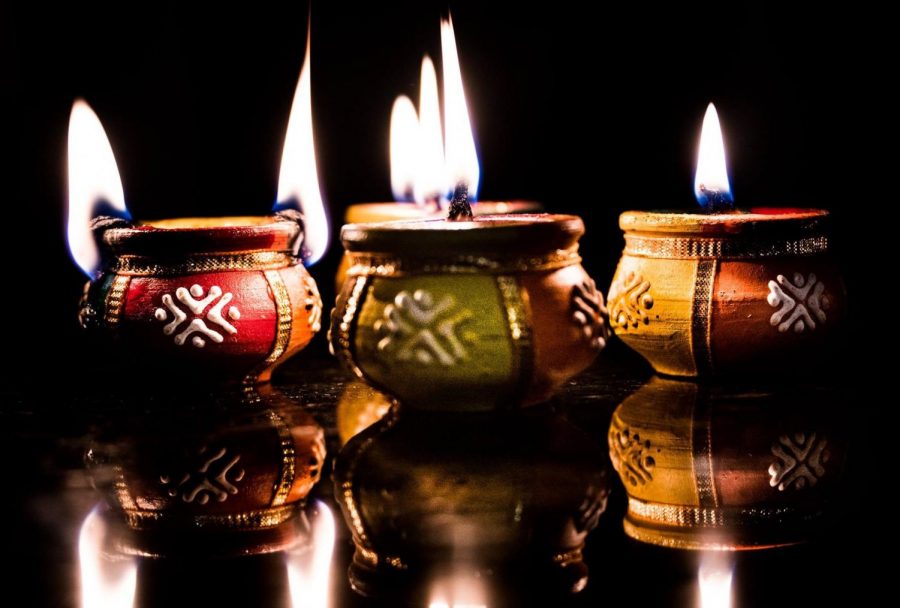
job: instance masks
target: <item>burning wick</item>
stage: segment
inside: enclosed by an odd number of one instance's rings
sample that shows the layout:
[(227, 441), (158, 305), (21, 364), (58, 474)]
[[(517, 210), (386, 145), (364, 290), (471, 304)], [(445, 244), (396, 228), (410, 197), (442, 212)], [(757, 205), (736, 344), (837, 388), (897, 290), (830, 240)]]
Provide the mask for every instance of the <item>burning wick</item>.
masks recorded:
[(699, 193), (698, 199), (701, 203), (702, 207), (706, 212), (713, 213), (733, 210), (733, 198), (730, 192), (713, 189), (708, 189), (703, 183), (698, 186)]
[(711, 213), (732, 210), (734, 201), (728, 176), (726, 157), (721, 126), (715, 106), (710, 103), (704, 116), (699, 143), (695, 179), (694, 190), (697, 201), (706, 212)]
[(473, 219), (473, 214), (471, 206), (469, 202), (468, 185), (463, 182), (459, 182), (455, 188), (449, 208), (448, 219), (452, 221), (469, 221)]

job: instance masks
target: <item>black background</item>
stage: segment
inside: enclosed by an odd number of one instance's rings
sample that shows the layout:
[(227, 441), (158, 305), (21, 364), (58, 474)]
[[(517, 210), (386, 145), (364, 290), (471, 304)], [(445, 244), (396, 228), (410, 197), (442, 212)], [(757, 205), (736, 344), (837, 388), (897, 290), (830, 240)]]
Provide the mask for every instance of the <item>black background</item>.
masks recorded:
[[(883, 25), (890, 22), (861, 3), (831, 9), (817, 3), (776, 6), (759, 2), (697, 3), (531, 3), (450, 1), (468, 101), (480, 151), (483, 200), (518, 198), (540, 200), (550, 212), (577, 213), (585, 218), (584, 264), (601, 285), (608, 285), (623, 243), (616, 219), (623, 209), (694, 208), (692, 185), (696, 141), (706, 103), (715, 101), (724, 127), (736, 202), (740, 206), (812, 206), (832, 210), (835, 252), (847, 279), (851, 309), (850, 335), (880, 335), (885, 325), (884, 294), (868, 287), (867, 271), (881, 274), (878, 285), (888, 285), (894, 258), (880, 256), (880, 226), (890, 228), (893, 172), (876, 158), (897, 143), (887, 131), (890, 104), (884, 92), (896, 73)], [(285, 127), (306, 44), (308, 5), (263, 2), (182, 6), (160, 2), (72, 3), (59, 7), (0, 1), (0, 263), (6, 271), (0, 287), (0, 324), (5, 364), (0, 369), (9, 386), (29, 381), (29, 400), (53, 403), (64, 393), (78, 393), (71, 380), (103, 381), (103, 363), (92, 361), (75, 322), (76, 305), (85, 279), (69, 257), (65, 243), (65, 155), (67, 122), (73, 98), (85, 97), (99, 115), (112, 142), (130, 210), (135, 218), (266, 213), (274, 202)], [(439, 20), (448, 2), (353, 3), (324, 0), (312, 6), (312, 89), (320, 184), (333, 221), (331, 251), (313, 270), (327, 304), (333, 297), (332, 278), (341, 252), (336, 236), (346, 204), (390, 199), (387, 141), (391, 103), (398, 94), (416, 95), (422, 53), (439, 58)], [(884, 400), (876, 367), (882, 354), (851, 341), (839, 355), (853, 389), (847, 403), (849, 415), (872, 392), (860, 416), (870, 416)], [(870, 502), (884, 497), (884, 478), (872, 464), (887, 447), (890, 415), (883, 413), (871, 427), (866, 418), (853, 426), (874, 435), (857, 439), (868, 448), (853, 466), (864, 473), (852, 518), (866, 516)], [(885, 541), (878, 527), (890, 516), (880, 516), (863, 526), (847, 553), (848, 566), (867, 567), (877, 559), (858, 561), (852, 551), (873, 550)], [(25, 562), (34, 586), (67, 584)], [(30, 523), (12, 543), (31, 543), (47, 522)], [(849, 576), (844, 588), (854, 595), (878, 576)], [(46, 484), (25, 470), (19, 476), (35, 490)], [(21, 505), (28, 519), (40, 518), (29, 505)], [(61, 419), (59, 428), (81, 424)]]
[[(694, 208), (692, 181), (696, 141), (706, 103), (715, 101), (723, 124), (737, 205), (825, 206), (835, 214), (835, 245), (853, 291), (856, 267), (851, 248), (866, 201), (882, 206), (887, 180), (869, 165), (870, 143), (880, 138), (879, 92), (887, 78), (879, 63), (878, 17), (858, 5), (853, 13), (814, 5), (784, 9), (755, 2), (580, 6), (576, 3), (451, 3), (463, 74), (481, 158), (483, 200), (522, 198), (542, 201), (549, 211), (582, 214), (589, 230), (582, 242), (586, 268), (603, 284), (608, 284), (622, 245), (615, 217), (627, 208)], [(84, 280), (68, 256), (64, 241), (66, 128), (72, 99), (84, 96), (102, 119), (115, 151), (128, 205), (135, 218), (266, 213), (274, 200), (285, 127), (306, 44), (308, 8), (305, 3), (180, 6), (141, 2), (116, 4), (74, 3), (51, 9), (32, 2), (0, 8), (2, 142), (11, 172), (3, 181), (4, 318), (21, 318), (4, 329), (24, 370), (49, 354), (78, 359), (79, 345), (74, 309)], [(329, 253), (314, 271), (327, 302), (340, 247), (335, 238), (346, 204), (390, 198), (387, 140), (391, 103), (398, 94), (416, 95), (421, 54), (439, 57), (439, 18), (449, 6), (441, 2), (355, 4), (323, 1), (312, 6), (312, 93), (320, 180), (336, 234)], [(23, 303), (39, 309), (39, 321), (24, 321)]]

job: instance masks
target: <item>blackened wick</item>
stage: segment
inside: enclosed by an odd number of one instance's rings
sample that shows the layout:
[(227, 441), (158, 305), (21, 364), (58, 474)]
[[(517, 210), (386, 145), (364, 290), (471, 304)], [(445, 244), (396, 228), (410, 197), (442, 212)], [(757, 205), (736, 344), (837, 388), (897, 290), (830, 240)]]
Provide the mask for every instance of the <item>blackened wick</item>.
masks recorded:
[(455, 188), (449, 208), (448, 219), (452, 221), (468, 221), (473, 218), (473, 214), (468, 195), (468, 188), (467, 184), (460, 182)]

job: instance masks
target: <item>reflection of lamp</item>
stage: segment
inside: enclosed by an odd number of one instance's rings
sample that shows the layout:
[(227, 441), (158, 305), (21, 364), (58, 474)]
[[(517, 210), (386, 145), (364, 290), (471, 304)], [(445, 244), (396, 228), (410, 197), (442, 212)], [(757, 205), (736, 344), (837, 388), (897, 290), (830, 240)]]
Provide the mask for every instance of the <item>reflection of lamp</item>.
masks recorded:
[(750, 549), (791, 544), (805, 540), (827, 518), (830, 498), (842, 473), (845, 451), (840, 422), (828, 406), (838, 399), (829, 389), (811, 386), (779, 387), (763, 391), (743, 392), (738, 388), (707, 387), (656, 377), (621, 404), (613, 416), (609, 431), (610, 457), (628, 492), (628, 509), (624, 523), (626, 533), (635, 539), (663, 546), (692, 549)]
[(398, 588), (408, 592), (417, 605), (451, 600), (434, 594), (437, 581), (479, 579), (484, 585), (503, 587), (505, 596), (538, 591), (552, 593), (579, 591), (587, 581), (587, 571), (581, 553), (588, 531), (594, 527), (605, 507), (608, 484), (603, 455), (588, 437), (543, 407), (523, 412), (491, 413), (431, 412), (395, 408), (384, 418), (351, 439), (338, 456), (335, 466), (336, 495), (357, 548), (348, 574), (354, 590), (373, 597)]
[(107, 495), (125, 530), (121, 537), (125, 550), (144, 555), (213, 554), (229, 555), (275, 551), (297, 538), (291, 521), (320, 476), (325, 456), (324, 431), (304, 409), (270, 387), (248, 390), (239, 398), (224, 394), (201, 402), (197, 395), (166, 395), (169, 405), (162, 410), (159, 405), (136, 421), (119, 423), (109, 439), (101, 441), (87, 453), (87, 461), (94, 483)]

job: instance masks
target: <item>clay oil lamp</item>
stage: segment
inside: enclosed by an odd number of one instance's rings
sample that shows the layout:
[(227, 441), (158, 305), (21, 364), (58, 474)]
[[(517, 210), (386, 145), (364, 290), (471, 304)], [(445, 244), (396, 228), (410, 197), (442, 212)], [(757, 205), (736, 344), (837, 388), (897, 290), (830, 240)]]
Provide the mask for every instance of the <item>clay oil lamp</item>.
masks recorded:
[(710, 104), (703, 122), (694, 190), (704, 212), (625, 211), (619, 218), (626, 245), (609, 292), (610, 324), (617, 335), (662, 374), (681, 376), (723, 375), (797, 369), (805, 361), (813, 361), (845, 315), (844, 283), (838, 267), (829, 255), (828, 212), (820, 209), (768, 208), (733, 209), (722, 135), (715, 108)]
[(133, 403), (145, 412), (139, 417), (107, 422), (108, 430), (99, 435), (85, 457), (92, 483), (103, 493), (115, 519), (120, 522), (119, 546), (124, 552), (152, 556), (201, 555), (218, 556), (257, 554), (281, 550), (296, 537), (296, 521), (309, 493), (320, 478), (325, 459), (324, 431), (303, 408), (267, 384), (242, 392), (208, 396), (166, 394), (164, 407), (150, 400)]
[[(441, 22), (444, 124), (443, 130), (437, 74), (432, 60), (426, 55), (422, 61), (418, 109), (409, 97), (402, 95), (394, 102), (390, 124), (390, 147), (391, 185), (395, 202), (358, 203), (348, 206), (344, 218), (346, 224), (423, 219), (439, 219), (445, 216), (450, 197), (456, 185), (451, 167), (457, 160), (453, 156), (462, 156), (467, 167), (469, 199), (474, 201), (478, 192), (480, 168), (466, 100), (452, 22), (448, 19)], [(539, 213), (544, 209), (536, 201), (481, 201), (471, 207), (475, 215), (491, 215), (513, 213)], [(350, 261), (344, 258), (336, 280), (339, 289)]]
[(581, 265), (576, 245), (585, 228), (579, 217), (566, 215), (513, 215), (470, 217), (463, 214), (457, 219), (346, 225), (340, 238), (352, 263), (332, 316), (330, 335), (332, 349), (356, 375), (410, 407), (438, 410), (492, 410), (544, 402), (567, 380), (588, 366), (605, 344), (607, 336), (602, 296)]
[(702, 550), (747, 550), (794, 544), (808, 539), (826, 527), (835, 512), (846, 456), (842, 402), (828, 387), (802, 385), (745, 391), (735, 386), (704, 386), (656, 377), (619, 405), (612, 418), (608, 437), (610, 456), (628, 495), (628, 507), (624, 522), (625, 533), (638, 540), (667, 547)]
[(565, 595), (583, 589), (589, 574), (581, 553), (587, 536), (605, 509), (609, 486), (604, 455), (597, 443), (544, 406), (506, 412), (438, 412), (397, 408), (355, 437), (341, 451), (335, 463), (335, 493), (357, 547), (349, 571), (350, 584), (360, 594), (383, 598), (399, 591), (407, 597), (396, 605), (433, 605), (441, 599), (433, 587), (444, 575), (481, 583), (488, 590), (503, 590), (502, 598), (533, 597), (535, 593)]
[(140, 222), (130, 220), (113, 152), (99, 119), (84, 101), (74, 103), (69, 128), (69, 199), (68, 242), (73, 258), (89, 278), (79, 312), (81, 325), (115, 343), (113, 357), (135, 360), (134, 373), (166, 381), (175, 375), (220, 382), (266, 382), (274, 368), (303, 348), (320, 328), (322, 307), (315, 282), (303, 266), (319, 259), (327, 248), (328, 224), (318, 185), (312, 135), (308, 52), (292, 106), (283, 154), (277, 201), (270, 216), (256, 217), (183, 218)]

